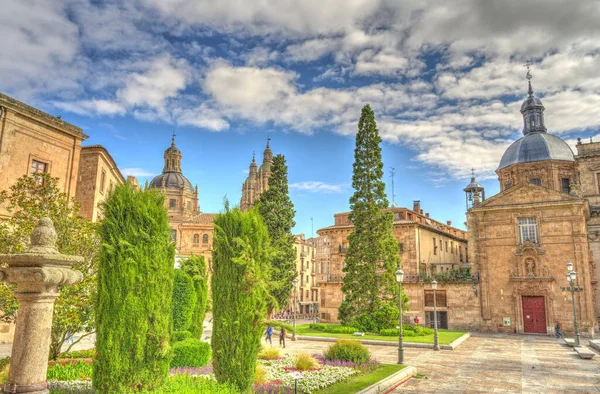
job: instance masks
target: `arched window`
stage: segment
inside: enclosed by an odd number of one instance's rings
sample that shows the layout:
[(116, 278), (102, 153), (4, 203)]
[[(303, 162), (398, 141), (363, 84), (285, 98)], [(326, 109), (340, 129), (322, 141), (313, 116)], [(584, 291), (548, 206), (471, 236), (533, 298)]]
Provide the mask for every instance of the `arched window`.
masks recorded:
[(194, 244), (199, 244), (199, 234), (194, 234), (193, 241)]
[(203, 237), (203, 244), (208, 244), (209, 239), (208, 234), (204, 234)]

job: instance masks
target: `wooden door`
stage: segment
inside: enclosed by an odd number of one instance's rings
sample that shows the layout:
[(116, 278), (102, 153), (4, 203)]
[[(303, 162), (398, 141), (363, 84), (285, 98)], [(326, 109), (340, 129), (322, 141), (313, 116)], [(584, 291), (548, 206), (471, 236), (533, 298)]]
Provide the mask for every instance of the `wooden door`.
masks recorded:
[(524, 331), (526, 333), (538, 333), (545, 334), (547, 333), (545, 305), (543, 296), (522, 296)]

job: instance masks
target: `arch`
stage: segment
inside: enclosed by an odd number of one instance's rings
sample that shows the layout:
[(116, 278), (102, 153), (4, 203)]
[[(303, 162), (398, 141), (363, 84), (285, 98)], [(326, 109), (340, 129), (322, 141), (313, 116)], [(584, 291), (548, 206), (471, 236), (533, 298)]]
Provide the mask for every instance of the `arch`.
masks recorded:
[(193, 239), (193, 243), (195, 244), (199, 244), (199, 234), (194, 234)]
[(204, 234), (203, 237), (203, 244), (208, 244), (209, 238), (208, 234)]

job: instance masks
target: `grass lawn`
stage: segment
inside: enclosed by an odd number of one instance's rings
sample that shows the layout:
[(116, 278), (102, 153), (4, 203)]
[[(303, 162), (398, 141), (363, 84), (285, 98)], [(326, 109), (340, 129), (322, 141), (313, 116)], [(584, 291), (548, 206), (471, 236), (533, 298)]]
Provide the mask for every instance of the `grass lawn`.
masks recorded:
[(352, 377), (344, 381), (315, 392), (315, 394), (348, 394), (355, 393), (391, 375), (404, 368), (404, 365), (388, 364), (382, 364), (377, 370), (369, 374)]
[[(363, 336), (355, 336), (351, 334), (328, 333), (312, 329), (307, 325), (298, 325), (296, 331), (297, 335), (306, 336), (326, 337), (337, 338), (342, 338), (360, 340), (378, 340), (395, 342), (399, 341), (397, 337), (388, 336), (372, 335), (367, 334)], [(466, 333), (464, 332), (458, 331), (438, 330), (438, 336), (439, 344), (449, 344)], [(404, 342), (421, 343), (433, 344), (433, 335), (428, 335), (424, 336), (404, 337)]]

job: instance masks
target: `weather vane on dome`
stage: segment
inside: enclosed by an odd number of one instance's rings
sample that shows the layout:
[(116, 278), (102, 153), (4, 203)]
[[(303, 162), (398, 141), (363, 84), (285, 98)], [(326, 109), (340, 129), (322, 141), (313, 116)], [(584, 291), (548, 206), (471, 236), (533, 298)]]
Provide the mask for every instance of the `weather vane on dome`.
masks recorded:
[(531, 82), (532, 76), (530, 70), (532, 63), (529, 59), (523, 66), (527, 68), (527, 71), (526, 78), (528, 81), (529, 88), (528, 92), (530, 97), (533, 95), (533, 91), (531, 86)]
[(174, 131), (173, 130), (172, 137), (172, 145), (174, 145), (174, 140), (176, 135)]

